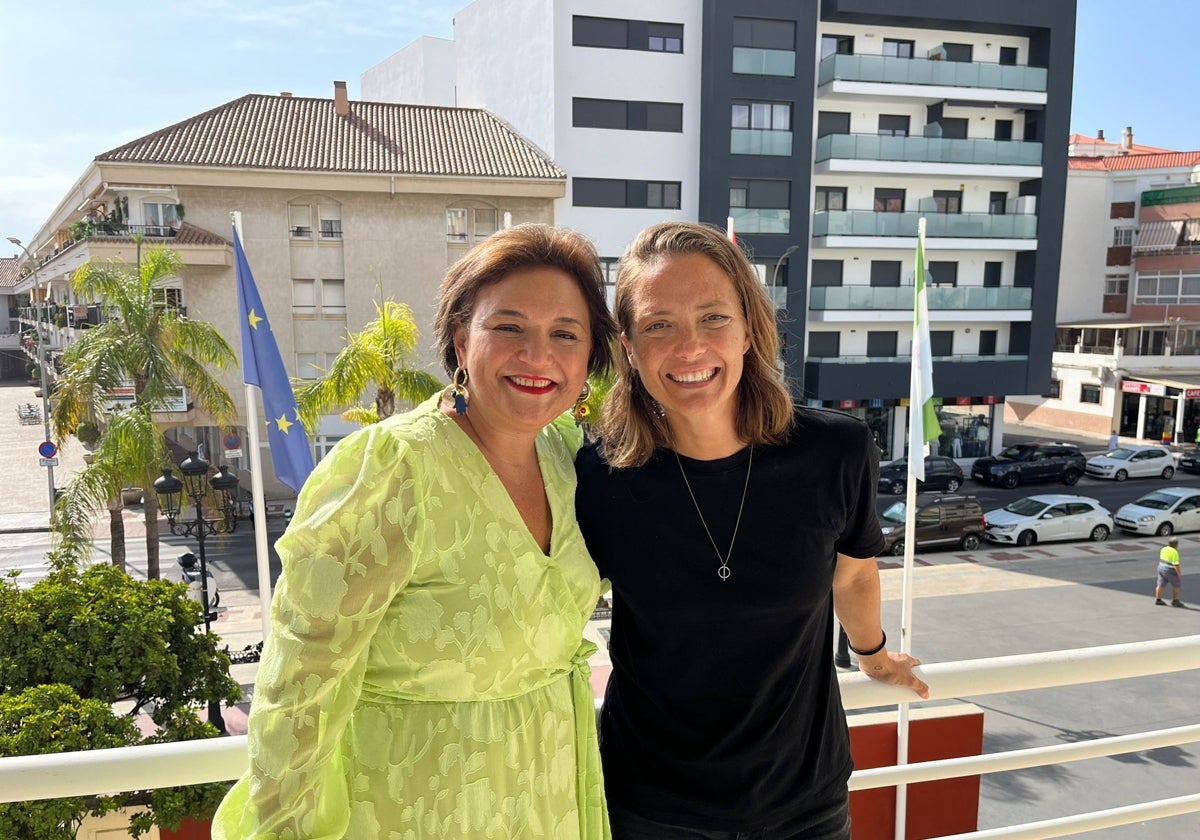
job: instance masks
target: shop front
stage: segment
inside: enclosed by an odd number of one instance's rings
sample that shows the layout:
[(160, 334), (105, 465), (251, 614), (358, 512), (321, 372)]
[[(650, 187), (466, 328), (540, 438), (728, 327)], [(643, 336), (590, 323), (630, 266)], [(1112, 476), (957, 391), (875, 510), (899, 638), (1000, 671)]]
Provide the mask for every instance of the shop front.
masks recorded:
[(1182, 378), (1162, 379), (1145, 377), (1140, 379), (1125, 379), (1120, 384), (1120, 404), (1118, 408), (1118, 432), (1121, 436), (1167, 443), (1183, 444), (1195, 441), (1200, 422), (1200, 382)]

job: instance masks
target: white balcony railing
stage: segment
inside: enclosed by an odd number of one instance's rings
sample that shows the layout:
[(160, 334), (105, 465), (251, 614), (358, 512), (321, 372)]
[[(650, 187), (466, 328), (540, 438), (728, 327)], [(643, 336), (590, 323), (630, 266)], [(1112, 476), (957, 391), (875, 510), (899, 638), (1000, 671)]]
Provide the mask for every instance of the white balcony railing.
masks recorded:
[[(241, 737), (48, 755), (0, 758), (0, 802), (26, 801), (238, 779), (247, 768), (246, 737)], [(1200, 636), (927, 665), (920, 670), (931, 688), (931, 701), (1090, 683), (1200, 669), (1200, 640)], [(855, 771), (849, 783), (852, 790), (891, 786), (1055, 764), (1200, 741), (1200, 723), (1117, 737), (985, 755)], [(1200, 793), (1020, 825), (953, 836), (955, 840), (971, 838), (1049, 838), (1200, 811)], [(850, 710), (907, 703), (912, 696), (906, 690), (880, 684), (858, 673), (839, 676), (843, 703)]]

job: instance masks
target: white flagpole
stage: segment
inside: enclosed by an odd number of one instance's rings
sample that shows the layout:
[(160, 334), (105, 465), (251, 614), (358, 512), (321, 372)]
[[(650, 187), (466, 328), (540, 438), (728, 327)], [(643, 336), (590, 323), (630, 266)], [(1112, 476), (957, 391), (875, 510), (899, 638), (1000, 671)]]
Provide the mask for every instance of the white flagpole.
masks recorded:
[[(910, 387), (908, 421), (910, 425), (908, 458), (910, 469), (906, 485), (905, 534), (902, 580), (902, 604), (900, 634), (900, 653), (912, 653), (912, 593), (916, 537), (915, 524), (917, 481), (911, 472), (912, 459), (920, 458), (922, 465), (928, 446), (924, 441), (924, 429), (923, 402), (932, 395), (916, 393), (915, 388), (923, 360), (919, 357), (925, 346), (914, 333), (912, 342)], [(909, 703), (903, 702), (898, 705), (896, 766), (908, 764), (909, 738)], [(896, 786), (894, 837), (903, 840), (906, 834), (907, 784), (901, 783)], [(918, 248), (923, 251), (926, 223), (925, 217), (920, 217), (918, 224)], [(914, 278), (914, 287), (925, 278)], [(914, 447), (915, 441), (921, 441), (919, 448)], [(920, 304), (914, 299), (914, 309)], [(913, 433), (918, 425), (921, 432)], [(929, 324), (923, 323), (922, 328), (927, 329)], [(924, 270), (924, 265), (919, 265), (918, 270)]]
[[(245, 383), (247, 446), (250, 465), (254, 530), (262, 630), (264, 643), (269, 633), (270, 619), (271, 587), (269, 565), (269, 549), (262, 475), (258, 401), (254, 386)], [(240, 211), (235, 211), (230, 214), (235, 228), (245, 248)]]

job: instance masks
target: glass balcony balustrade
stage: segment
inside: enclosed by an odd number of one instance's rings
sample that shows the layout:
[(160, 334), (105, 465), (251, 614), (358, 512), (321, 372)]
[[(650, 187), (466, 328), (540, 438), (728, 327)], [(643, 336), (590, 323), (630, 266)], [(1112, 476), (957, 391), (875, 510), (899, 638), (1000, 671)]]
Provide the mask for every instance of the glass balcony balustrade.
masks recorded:
[(729, 216), (734, 219), (735, 231), (740, 233), (786, 234), (790, 232), (790, 209), (740, 208), (729, 208)]
[(961, 62), (873, 55), (856, 55), (834, 54), (822, 60), (819, 67), (818, 84), (822, 85), (836, 80), (847, 81), (994, 89), (1045, 93), (1047, 89), (1047, 69), (1038, 67), (994, 64), (978, 62)]
[[(847, 355), (841, 355), (836, 357), (811, 357), (807, 358), (807, 363), (849, 365), (885, 363), (902, 363), (906, 365), (911, 364), (911, 357), (907, 355), (887, 356)], [(975, 354), (957, 354), (948, 356), (934, 356), (933, 361), (940, 363), (959, 363), (1028, 361), (1028, 355), (1002, 354), (983, 355)]]
[(795, 73), (795, 64), (796, 52), (789, 50), (779, 50), (743, 47), (733, 47), (733, 73), (738, 74), (793, 77)]
[[(810, 290), (809, 307), (813, 310), (898, 310), (911, 311), (914, 303), (914, 288), (910, 285), (891, 287), (847, 286), (814, 287)], [(1032, 305), (1032, 289), (1021, 287), (981, 287), (977, 286), (937, 287), (929, 286), (927, 290), (928, 307), (932, 310), (1030, 310)]]
[(788, 156), (792, 155), (792, 132), (760, 129), (731, 129), (730, 152), (734, 154)]
[(929, 212), (912, 212), (892, 213), (864, 210), (822, 211), (813, 214), (813, 238), (834, 236), (916, 237), (919, 219), (923, 217), (927, 219), (926, 236), (934, 238), (1036, 239), (1038, 217), (1033, 214), (948, 214)]
[(835, 158), (842, 159), (882, 161), (1037, 166), (1042, 165), (1042, 144), (1035, 142), (982, 139), (961, 139), (934, 137), (856, 134), (832, 134), (816, 139), (815, 160), (819, 162)]

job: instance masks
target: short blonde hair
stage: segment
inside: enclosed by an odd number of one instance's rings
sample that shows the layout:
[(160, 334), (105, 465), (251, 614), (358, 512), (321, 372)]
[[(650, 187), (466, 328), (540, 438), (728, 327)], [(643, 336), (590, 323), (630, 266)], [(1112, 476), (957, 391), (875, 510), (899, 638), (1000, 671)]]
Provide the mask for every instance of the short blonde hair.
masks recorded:
[[(668, 258), (697, 254), (711, 259), (729, 278), (742, 307), (749, 343), (737, 389), (736, 431), (741, 438), (755, 444), (776, 444), (784, 442), (793, 421), (793, 401), (776, 367), (779, 339), (774, 308), (746, 255), (717, 228), (694, 223), (671, 222), (654, 225), (641, 232), (628, 247), (619, 264), (616, 283), (615, 314), (618, 328), (627, 335), (633, 331), (633, 297), (644, 271)], [(615, 382), (603, 405), (600, 427), (606, 459), (612, 467), (635, 467), (647, 463), (655, 448), (670, 446), (672, 436), (664, 414), (632, 368), (625, 353), (614, 353)]]

